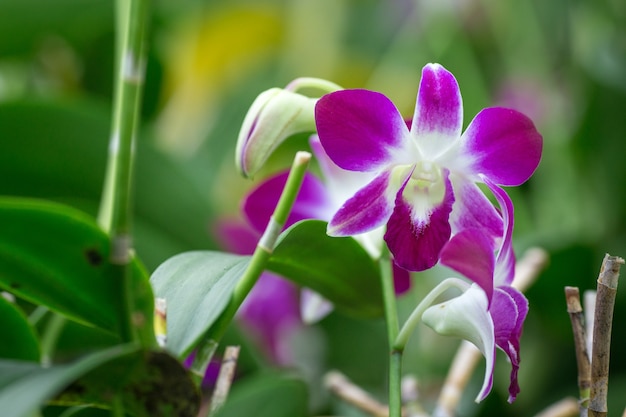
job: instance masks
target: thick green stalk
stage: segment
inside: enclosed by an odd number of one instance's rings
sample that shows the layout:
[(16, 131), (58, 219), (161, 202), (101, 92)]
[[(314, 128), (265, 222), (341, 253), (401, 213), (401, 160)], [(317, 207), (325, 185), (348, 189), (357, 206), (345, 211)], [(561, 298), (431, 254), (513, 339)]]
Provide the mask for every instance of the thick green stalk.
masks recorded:
[(219, 341), (225, 332), (240, 306), (263, 272), (275, 246), (278, 237), (286, 222), (303, 180), (311, 155), (306, 152), (297, 152), (288, 178), (278, 203), (261, 239), (258, 243), (247, 268), (236, 287), (229, 304), (211, 329), (208, 340)]
[(131, 320), (133, 309), (133, 299), (129, 264), (131, 259), (132, 240), (131, 221), (131, 204), (134, 157), (137, 127), (140, 119), (141, 98), (145, 71), (145, 37), (149, 4), (149, 0), (117, 0), (116, 76), (115, 81), (116, 87), (113, 106), (113, 118), (106, 175), (98, 219), (101, 226), (111, 237), (112, 243), (110, 259), (112, 263), (119, 266), (119, 275), (122, 281), (123, 300), (122, 305), (128, 319), (120, 329), (123, 339), (128, 341), (136, 339)]
[(385, 251), (380, 260), (381, 276), (381, 280), (383, 295), (383, 299), (387, 329), (389, 352), (388, 386), (389, 392), (389, 417), (400, 417), (402, 412), (401, 407), (401, 380), (402, 350), (394, 350), (393, 346), (399, 332), (399, 325), (391, 260)]

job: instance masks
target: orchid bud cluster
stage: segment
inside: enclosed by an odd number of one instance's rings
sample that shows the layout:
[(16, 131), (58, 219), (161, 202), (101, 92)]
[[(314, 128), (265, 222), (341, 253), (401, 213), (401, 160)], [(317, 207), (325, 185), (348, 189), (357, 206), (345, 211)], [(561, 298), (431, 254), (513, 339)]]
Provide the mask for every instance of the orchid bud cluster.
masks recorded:
[[(463, 132), (462, 98), (456, 78), (440, 64), (428, 64), (423, 68), (413, 118), (408, 123), (384, 94), (362, 89), (345, 90), (322, 80), (307, 79), (307, 86), (317, 85), (324, 94), (320, 97), (308, 97), (296, 92), (297, 80), (285, 89), (271, 89), (261, 94), (253, 104), (244, 120), (236, 150), (236, 165), (244, 176), (253, 176), (278, 146), (295, 133), (311, 132), (310, 147), (316, 157), (323, 179), (309, 175), (292, 211), (292, 222), (309, 218), (328, 221), (327, 233), (331, 236), (351, 236), (358, 240), (375, 260), (388, 248), (394, 265), (396, 290), (407, 289), (409, 272), (425, 271), (438, 264), (446, 265), (470, 281), (460, 286), (462, 294), (441, 304), (428, 306), (420, 319), (440, 334), (459, 336), (475, 344), (486, 357), (485, 379), (476, 401), (484, 399), (491, 390), (496, 348), (503, 350), (512, 363), (508, 401), (513, 401), (518, 393), (519, 343), (529, 303), (512, 285), (515, 263), (512, 242), (514, 216), (513, 203), (502, 186), (518, 186), (528, 180), (539, 164), (542, 150), (542, 138), (529, 118), (515, 110), (497, 107), (487, 108), (478, 113)], [(252, 224), (261, 229), (268, 220), (268, 208), (278, 197), (279, 174), (256, 188), (245, 200), (244, 211)], [(480, 186), (488, 189), (500, 206), (495, 208)], [(395, 347), (403, 350), (406, 339), (400, 339)]]

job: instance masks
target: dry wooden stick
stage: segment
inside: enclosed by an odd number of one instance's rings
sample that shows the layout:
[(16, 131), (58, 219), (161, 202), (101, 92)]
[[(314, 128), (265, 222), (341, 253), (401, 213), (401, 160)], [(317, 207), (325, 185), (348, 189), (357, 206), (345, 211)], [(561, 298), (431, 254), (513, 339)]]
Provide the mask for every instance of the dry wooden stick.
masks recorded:
[(226, 401), (235, 373), (236, 366), (240, 350), (240, 346), (227, 346), (222, 361), (215, 388), (210, 402), (209, 415), (213, 415)]
[(620, 267), (624, 262), (623, 258), (607, 255), (603, 261), (598, 280), (592, 353), (591, 370), (591, 382), (589, 412), (589, 417), (606, 417), (608, 412), (607, 403), (611, 335), (614, 305), (618, 282)]
[(535, 416), (536, 417), (575, 417), (579, 412), (579, 405), (575, 398), (567, 397), (551, 405)]
[(354, 406), (368, 414), (375, 417), (388, 417), (388, 407), (379, 402), (373, 398), (365, 391), (351, 382), (346, 376), (337, 371), (330, 371), (325, 375), (324, 382), (325, 387), (334, 394), (346, 402)]
[(573, 332), (578, 374), (578, 382), (581, 413), (581, 417), (585, 414), (584, 410), (588, 409), (591, 380), (591, 366), (589, 353), (587, 349), (585, 328), (583, 310), (580, 301), (580, 295), (578, 287), (565, 286), (565, 293), (568, 313), (570, 317)]

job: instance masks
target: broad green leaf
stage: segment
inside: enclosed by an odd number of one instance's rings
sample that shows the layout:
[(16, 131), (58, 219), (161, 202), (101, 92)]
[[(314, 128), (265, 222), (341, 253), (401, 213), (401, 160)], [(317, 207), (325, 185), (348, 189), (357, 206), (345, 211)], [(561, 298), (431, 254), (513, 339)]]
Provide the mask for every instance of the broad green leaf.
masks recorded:
[(14, 359), (38, 362), (40, 358), (40, 351), (39, 344), (36, 333), (21, 310), (15, 305), (0, 296), (0, 328), (4, 335), (2, 343), (0, 343), (0, 358)]
[(336, 308), (350, 314), (363, 317), (374, 317), (383, 314), (382, 292), (378, 268), (376, 264), (360, 244), (350, 237), (329, 237), (326, 233), (326, 223), (318, 220), (307, 220), (298, 223), (286, 230), (281, 236), (268, 265), (268, 269), (300, 285), (313, 289), (334, 303)]
[(46, 367), (31, 362), (0, 360), (0, 409), (3, 415), (14, 417), (29, 417), (45, 402), (61, 392), (65, 388), (80, 377), (99, 366), (109, 362), (117, 357), (124, 356), (136, 351), (138, 347), (131, 345), (124, 345), (91, 354), (73, 363)]
[(305, 383), (297, 379), (276, 374), (262, 374), (240, 381), (235, 381), (225, 405), (217, 412), (217, 417), (235, 417), (244, 416), (267, 417), (303, 417), (308, 416), (308, 395)]
[(108, 408), (114, 396), (121, 399), (125, 409), (129, 414), (140, 417), (196, 416), (199, 408), (200, 395), (189, 374), (179, 362), (167, 353), (138, 350), (137, 345), (119, 345), (86, 356), (72, 363), (45, 367), (33, 363), (7, 360), (0, 361), (0, 408), (4, 415), (15, 417), (28, 416), (46, 402), (59, 403), (66, 405), (90, 404)]
[(248, 265), (249, 257), (210, 251), (197, 251), (180, 254), (167, 260), (153, 273), (151, 280), (156, 298), (166, 298), (167, 308), (167, 350), (182, 358), (189, 354), (206, 333), (228, 304), (236, 284)]
[(200, 405), (200, 394), (189, 373), (175, 358), (163, 351), (140, 351), (124, 356), (118, 357), (88, 372), (70, 386), (52, 401), (56, 403), (67, 404), (92, 404), (108, 407), (114, 393), (122, 400), (127, 413), (136, 417), (196, 416)]
[[(110, 240), (90, 217), (74, 209), (54, 203), (33, 200), (10, 198), (0, 198), (0, 222), (2, 232), (0, 236), (0, 287), (36, 304), (40, 304), (79, 322), (96, 326), (117, 334), (123, 318), (123, 292), (120, 267), (109, 263)], [(131, 283), (135, 298), (135, 314), (142, 339), (150, 344), (154, 339), (152, 326), (153, 314), (153, 298), (147, 276), (139, 262), (135, 259), (132, 264)]]

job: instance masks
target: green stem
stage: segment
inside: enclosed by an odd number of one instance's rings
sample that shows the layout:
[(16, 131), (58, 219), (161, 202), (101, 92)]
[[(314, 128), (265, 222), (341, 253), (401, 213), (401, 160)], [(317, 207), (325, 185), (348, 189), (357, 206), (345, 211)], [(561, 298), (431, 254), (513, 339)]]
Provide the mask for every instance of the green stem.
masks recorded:
[(284, 89), (295, 93), (303, 89), (313, 89), (318, 90), (324, 93), (329, 93), (344, 89), (338, 85), (327, 80), (309, 77), (300, 77), (290, 82)]
[(426, 296), (413, 311), (392, 343), (393, 351), (397, 351), (402, 352), (407, 344), (408, 340), (414, 329), (421, 320), (423, 314), (437, 299), (441, 295), (450, 288), (457, 288), (464, 292), (470, 287), (470, 284), (458, 278), (448, 278), (440, 283), (432, 290)]
[(134, 309), (130, 267), (132, 243), (131, 234), (131, 203), (134, 157), (137, 127), (140, 119), (141, 98), (145, 71), (145, 37), (149, 4), (149, 0), (118, 0), (116, 12), (117, 35), (116, 46), (116, 88), (114, 96), (114, 110), (106, 175), (98, 218), (99, 224), (112, 237), (110, 261), (120, 268), (121, 289), (123, 296), (122, 307), (127, 319), (119, 330), (124, 341), (136, 340), (136, 333), (133, 329), (131, 316)]
[(124, 417), (126, 416), (125, 409), (122, 398), (120, 394), (115, 394), (113, 397), (111, 407), (111, 413), (112, 417)]
[(389, 363), (388, 385), (389, 391), (389, 417), (401, 417), (401, 379), (402, 351), (394, 350), (393, 345), (398, 335), (399, 329), (399, 324), (393, 275), (392, 264), (387, 252), (385, 251), (381, 257), (380, 261), (382, 291), (383, 293), (383, 301), (387, 326), (388, 344), (390, 352)]
[(215, 341), (219, 341), (234, 317), (236, 312), (265, 269), (267, 262), (271, 256), (278, 237), (286, 222), (303, 180), (311, 155), (306, 152), (297, 152), (288, 178), (278, 203), (262, 237), (259, 241), (248, 266), (237, 285), (229, 304), (211, 329), (209, 339)]
[(45, 365), (49, 365), (52, 361), (59, 337), (67, 321), (65, 317), (59, 314), (52, 313), (45, 327), (45, 329), (42, 335), (41, 340), (42, 363)]

